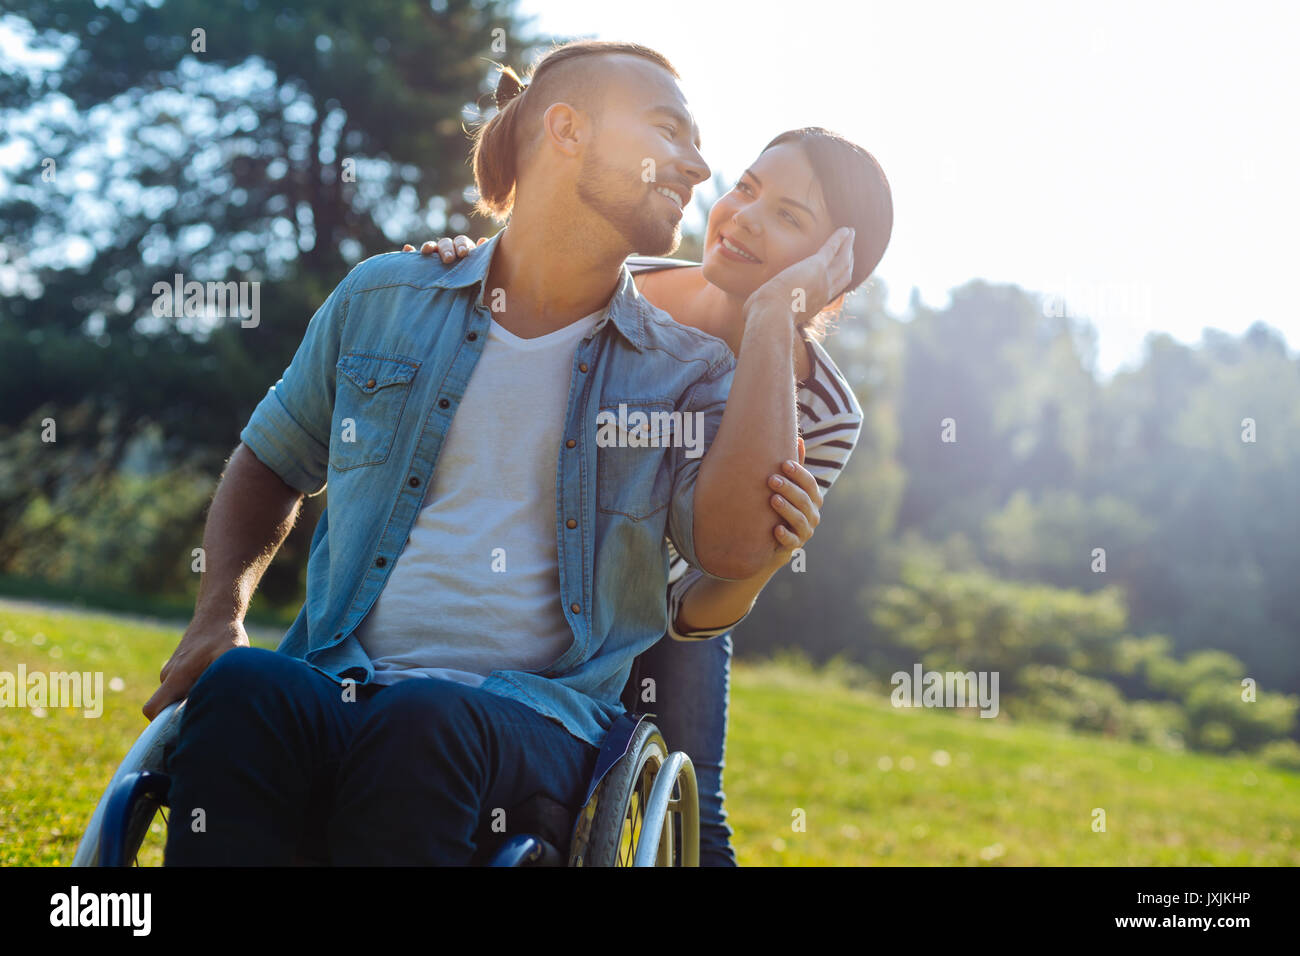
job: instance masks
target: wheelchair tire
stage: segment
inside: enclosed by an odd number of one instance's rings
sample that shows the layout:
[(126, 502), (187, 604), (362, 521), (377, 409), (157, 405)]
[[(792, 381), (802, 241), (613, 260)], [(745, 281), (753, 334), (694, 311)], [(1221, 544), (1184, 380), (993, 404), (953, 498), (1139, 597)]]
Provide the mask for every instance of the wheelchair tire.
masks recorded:
[(663, 736), (651, 722), (644, 722), (637, 727), (625, 756), (611, 769), (593, 795), (594, 813), (585, 847), (575, 846), (571, 865), (605, 867), (631, 866), (642, 835), (645, 805), (656, 776), (669, 755)]

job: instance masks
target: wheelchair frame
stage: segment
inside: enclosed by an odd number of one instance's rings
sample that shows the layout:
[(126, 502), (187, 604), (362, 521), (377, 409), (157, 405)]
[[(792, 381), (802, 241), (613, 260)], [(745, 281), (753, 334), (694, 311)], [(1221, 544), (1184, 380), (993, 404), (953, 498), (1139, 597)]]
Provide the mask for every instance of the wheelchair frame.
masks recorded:
[[(585, 866), (699, 866), (699, 820), (698, 791), (693, 764), (684, 752), (669, 752), (662, 736), (646, 714), (624, 713), (615, 721), (603, 742), (581, 811), (571, 830), (567, 854), (532, 832), (512, 835), (495, 852), (488, 866)], [(166, 707), (137, 738), (102, 794), (72, 861), (72, 866), (129, 866), (138, 853), (158, 811), (168, 805), (170, 779), (165, 770), (166, 759), (176, 741), (185, 702), (181, 700)]]

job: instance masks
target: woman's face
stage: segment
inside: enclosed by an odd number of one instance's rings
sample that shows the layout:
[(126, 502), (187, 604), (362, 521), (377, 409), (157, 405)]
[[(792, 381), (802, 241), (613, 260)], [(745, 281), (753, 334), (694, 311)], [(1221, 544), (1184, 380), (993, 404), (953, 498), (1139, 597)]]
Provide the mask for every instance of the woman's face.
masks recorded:
[(747, 297), (768, 279), (798, 261), (818, 251), (834, 230), (819, 184), (801, 147), (796, 143), (784, 143), (763, 152), (731, 190), (716, 202), (709, 214), (703, 253), (703, 278), (734, 296)]

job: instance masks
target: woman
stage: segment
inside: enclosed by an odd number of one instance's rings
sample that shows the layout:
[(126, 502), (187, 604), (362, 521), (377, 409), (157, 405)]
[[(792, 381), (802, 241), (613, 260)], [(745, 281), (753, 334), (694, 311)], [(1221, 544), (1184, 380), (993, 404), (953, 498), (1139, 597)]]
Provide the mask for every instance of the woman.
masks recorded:
[[(772, 480), (772, 507), (783, 520), (773, 531), (783, 550), (762, 573), (740, 582), (706, 577), (672, 552), (668, 593), (670, 640), (661, 641), (640, 657), (631, 684), (639, 689), (647, 676), (654, 679), (654, 701), (639, 701), (639, 709), (651, 712), (671, 749), (682, 749), (692, 758), (700, 784), (700, 865), (735, 865), (723, 803), (722, 783), (733, 628), (748, 614), (763, 587), (794, 550), (807, 542), (818, 522), (822, 500), (847, 461), (861, 428), (862, 414), (851, 387), (819, 343), (826, 330), (824, 314), (809, 315), (799, 323), (802, 345), (794, 354), (803, 463)], [(738, 357), (745, 327), (744, 306), (751, 294), (788, 267), (817, 253), (840, 226), (854, 228), (852, 275), (836, 304), (868, 278), (884, 254), (893, 225), (890, 185), (873, 157), (855, 144), (819, 127), (787, 131), (771, 141), (730, 191), (716, 202), (708, 217), (702, 264), (634, 255), (627, 263), (641, 294), (680, 323), (691, 325), (726, 341)], [(464, 236), (423, 244), (423, 254), (440, 253), (445, 263), (470, 253), (474, 242)]]

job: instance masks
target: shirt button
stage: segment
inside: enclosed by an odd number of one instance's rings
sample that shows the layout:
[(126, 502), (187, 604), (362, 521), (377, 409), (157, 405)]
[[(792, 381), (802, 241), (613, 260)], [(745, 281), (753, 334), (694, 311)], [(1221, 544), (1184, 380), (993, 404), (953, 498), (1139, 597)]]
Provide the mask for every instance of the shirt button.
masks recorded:
[(376, 381), (373, 377), (366, 382), (366, 388), (372, 388), (376, 386)]
[(570, 439), (566, 441), (566, 447), (571, 448), (575, 447), (576, 443), (575, 439)]
[(588, 367), (586, 363), (580, 363), (579, 367), (579, 371), (584, 373), (588, 371)]
[(581, 606), (576, 602), (571, 604), (571, 610), (576, 614), (581, 612)]
[(477, 333), (472, 331), (468, 333), (467, 338), (468, 341), (475, 341), (477, 338)]
[(418, 487), (420, 483), (419, 477), (414, 475), (409, 478), (408, 482), (411, 487)]
[(439, 407), (444, 409), (448, 407), (450, 403), (448, 399), (444, 398), (439, 400)]
[(572, 529), (577, 528), (577, 523), (575, 519), (567, 519), (566, 524), (567, 528)]
[(376, 559), (375, 563), (376, 567), (383, 568), (386, 564), (386, 559), (381, 556)]

